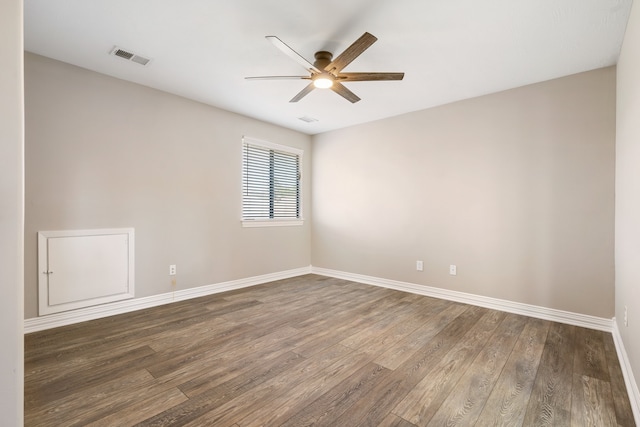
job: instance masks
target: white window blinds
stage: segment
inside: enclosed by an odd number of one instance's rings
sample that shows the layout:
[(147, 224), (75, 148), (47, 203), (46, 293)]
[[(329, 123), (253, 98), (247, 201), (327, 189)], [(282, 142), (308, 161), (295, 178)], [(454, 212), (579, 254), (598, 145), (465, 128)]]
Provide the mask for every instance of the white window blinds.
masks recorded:
[(275, 220), (292, 220), (301, 219), (300, 187), (300, 159), (303, 151), (287, 147), (246, 138), (243, 138), (242, 216), (243, 221), (252, 220), (266, 221)]

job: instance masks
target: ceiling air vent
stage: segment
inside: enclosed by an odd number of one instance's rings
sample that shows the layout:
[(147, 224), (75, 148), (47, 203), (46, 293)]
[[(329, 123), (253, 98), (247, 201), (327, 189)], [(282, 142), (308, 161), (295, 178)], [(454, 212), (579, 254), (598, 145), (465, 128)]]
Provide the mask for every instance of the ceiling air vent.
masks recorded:
[(117, 56), (126, 60), (137, 63), (141, 65), (145, 66), (152, 60), (150, 59), (115, 46), (110, 53), (112, 55)]
[(306, 116), (305, 116), (297, 118), (300, 120), (309, 123), (316, 122), (319, 120), (312, 117)]

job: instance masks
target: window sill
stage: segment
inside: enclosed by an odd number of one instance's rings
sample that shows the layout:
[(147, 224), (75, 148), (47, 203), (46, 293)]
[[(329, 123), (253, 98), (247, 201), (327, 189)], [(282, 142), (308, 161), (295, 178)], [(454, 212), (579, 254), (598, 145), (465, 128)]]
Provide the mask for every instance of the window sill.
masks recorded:
[(242, 227), (252, 228), (255, 227), (268, 227), (291, 226), (299, 226), (303, 225), (304, 221), (300, 219), (301, 220), (295, 219), (297, 220), (242, 220)]

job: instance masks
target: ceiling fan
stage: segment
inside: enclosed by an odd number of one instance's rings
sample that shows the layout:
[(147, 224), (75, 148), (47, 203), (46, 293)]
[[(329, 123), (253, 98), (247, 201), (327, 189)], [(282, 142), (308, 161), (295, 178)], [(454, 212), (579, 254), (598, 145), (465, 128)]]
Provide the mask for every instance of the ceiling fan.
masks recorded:
[(352, 103), (358, 102), (360, 98), (342, 84), (342, 82), (365, 81), (403, 80), (404, 73), (376, 72), (340, 72), (378, 39), (366, 31), (364, 34), (333, 60), (332, 53), (325, 51), (315, 52), (315, 62), (311, 63), (275, 36), (266, 36), (267, 39), (288, 56), (304, 67), (311, 74), (307, 76), (279, 76), (245, 77), (249, 80), (270, 80), (293, 79), (312, 80), (309, 84), (290, 100), (290, 102), (297, 102), (316, 88), (329, 88)]

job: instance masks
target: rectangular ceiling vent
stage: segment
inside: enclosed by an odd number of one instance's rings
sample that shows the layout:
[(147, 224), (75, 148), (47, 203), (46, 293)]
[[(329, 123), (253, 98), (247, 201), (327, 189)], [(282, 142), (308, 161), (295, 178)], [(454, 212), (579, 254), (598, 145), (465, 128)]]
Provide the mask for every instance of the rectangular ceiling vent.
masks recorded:
[(115, 46), (110, 53), (110, 54), (141, 65), (145, 66), (152, 60), (150, 59), (123, 49), (117, 46)]
[(316, 122), (319, 120), (312, 117), (306, 116), (305, 116), (297, 118), (300, 120), (309, 123)]

